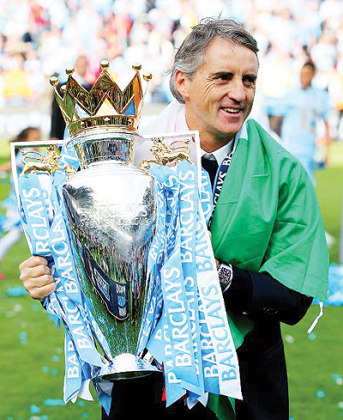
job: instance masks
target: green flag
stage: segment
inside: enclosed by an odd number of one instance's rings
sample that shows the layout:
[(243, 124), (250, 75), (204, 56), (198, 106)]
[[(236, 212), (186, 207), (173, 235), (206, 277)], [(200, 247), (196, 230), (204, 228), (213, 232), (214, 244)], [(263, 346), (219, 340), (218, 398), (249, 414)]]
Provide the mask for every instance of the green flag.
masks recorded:
[[(305, 295), (315, 297), (323, 301), (327, 297), (329, 259), (324, 228), (315, 190), (306, 172), (297, 160), (279, 144), (254, 120), (247, 120), (248, 139), (239, 140), (216, 206), (211, 226), (213, 248), (216, 258), (222, 261), (253, 272), (267, 273), (287, 287)], [(236, 349), (243, 343), (244, 337), (253, 327), (253, 321), (246, 316), (228, 311), (228, 319)], [(233, 419), (233, 413), (226, 397), (211, 396), (209, 406), (215, 412), (219, 419)]]

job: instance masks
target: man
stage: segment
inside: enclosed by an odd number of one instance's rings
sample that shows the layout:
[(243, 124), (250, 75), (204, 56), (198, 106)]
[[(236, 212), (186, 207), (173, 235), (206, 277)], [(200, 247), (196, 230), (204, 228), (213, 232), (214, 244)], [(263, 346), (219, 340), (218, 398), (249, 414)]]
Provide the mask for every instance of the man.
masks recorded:
[(317, 89), (312, 86), (312, 81), (315, 75), (316, 71), (315, 65), (311, 62), (306, 62), (302, 67), (300, 73), (300, 86), (293, 89), (280, 101), (280, 116), (283, 117), (281, 135), (282, 143), (286, 149), (290, 151), (294, 156), (298, 158), (306, 170), (312, 181), (315, 185), (314, 171), (315, 167), (315, 154), (317, 134), (317, 128), (318, 120), (323, 120), (325, 127), (325, 161), (327, 161), (330, 141), (329, 118), (329, 96), (327, 92), (322, 90)]
[[(51, 139), (63, 139), (66, 125), (59, 106), (54, 96), (53, 98), (51, 112), (51, 126), (50, 135)], [(91, 89), (92, 85), (87, 82), (85, 78), (87, 73), (88, 63), (86, 56), (80, 55), (77, 59), (74, 66), (75, 70), (73, 76), (77, 82), (81, 85), (88, 91)], [(58, 86), (58, 90), (62, 87), (64, 83), (60, 83)]]
[[(145, 132), (156, 133), (199, 129), (201, 145), (204, 155), (203, 166), (208, 169), (216, 192), (218, 179), (227, 173), (214, 212), (210, 230), (230, 326), (237, 351), (240, 366), (243, 400), (235, 402), (236, 420), (289, 420), (287, 378), (279, 321), (295, 324), (302, 318), (312, 301), (312, 296), (325, 297), (328, 259), (323, 227), (313, 187), (301, 165), (253, 120), (246, 121), (253, 104), (258, 68), (257, 45), (255, 40), (242, 26), (231, 20), (223, 19), (210, 19), (199, 23), (186, 38), (176, 55), (171, 74), (171, 90), (177, 101), (171, 103)], [(154, 399), (153, 395), (159, 383), (134, 381), (135, 383), (116, 383), (110, 419), (136, 418), (144, 407), (161, 407)], [(41, 298), (55, 290), (53, 279), (44, 259), (32, 257), (20, 265), (22, 282), (33, 298)], [(214, 418), (214, 413), (198, 404), (189, 412), (180, 401), (170, 408), (166, 417), (170, 419), (174, 409), (174, 418), (193, 417), (199, 419)], [(233, 419), (232, 406), (227, 398), (211, 396), (209, 405), (219, 419)], [(228, 155), (232, 157), (231, 164), (221, 165)], [(164, 410), (160, 409), (159, 418), (164, 418)]]

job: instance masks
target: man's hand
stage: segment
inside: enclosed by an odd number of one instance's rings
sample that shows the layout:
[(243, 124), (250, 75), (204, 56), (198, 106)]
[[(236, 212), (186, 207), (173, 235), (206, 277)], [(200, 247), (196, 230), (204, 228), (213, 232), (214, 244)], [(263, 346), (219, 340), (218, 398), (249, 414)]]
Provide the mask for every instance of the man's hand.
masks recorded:
[[(220, 263), (221, 262), (217, 259), (215, 259), (216, 267), (218, 270)], [(212, 240), (212, 236), (211, 231), (208, 230), (208, 234), (210, 238), (210, 240)]]
[(48, 266), (48, 262), (45, 258), (37, 256), (32, 256), (20, 264), (19, 268), (20, 272), (20, 279), (23, 283), (23, 285), (33, 299), (37, 299), (42, 300), (51, 293), (55, 291), (56, 287), (50, 268)]

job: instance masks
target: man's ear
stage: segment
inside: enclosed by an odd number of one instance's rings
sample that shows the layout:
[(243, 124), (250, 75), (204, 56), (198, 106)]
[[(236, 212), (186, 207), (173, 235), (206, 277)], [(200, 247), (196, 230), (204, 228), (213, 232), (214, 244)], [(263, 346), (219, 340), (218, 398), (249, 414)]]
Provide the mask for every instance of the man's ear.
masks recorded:
[(182, 72), (178, 70), (175, 73), (175, 86), (178, 92), (181, 96), (185, 98), (188, 97), (188, 77)]

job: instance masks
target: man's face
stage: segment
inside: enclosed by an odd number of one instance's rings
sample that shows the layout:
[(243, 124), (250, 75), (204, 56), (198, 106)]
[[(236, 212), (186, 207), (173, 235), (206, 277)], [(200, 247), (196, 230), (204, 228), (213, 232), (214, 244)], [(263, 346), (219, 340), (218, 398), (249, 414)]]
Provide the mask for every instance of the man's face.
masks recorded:
[(75, 68), (78, 74), (83, 77), (86, 75), (88, 66), (87, 59), (84, 57), (80, 57), (76, 60), (75, 64)]
[(300, 80), (302, 88), (304, 89), (308, 88), (311, 84), (312, 80), (314, 77), (315, 73), (311, 66), (307, 65), (306, 65), (302, 67), (300, 74)]
[(192, 80), (180, 72), (176, 73), (176, 85), (181, 95), (185, 98), (186, 112), (186, 119), (188, 126), (191, 130), (199, 130), (202, 148), (209, 152), (217, 149), (232, 140), (241, 127), (251, 110), (254, 99), (258, 69), (258, 61), (255, 53), (247, 47), (233, 44), (224, 38), (218, 37), (212, 40), (205, 52), (206, 60), (197, 71)]
[(31, 129), (28, 134), (26, 140), (28, 142), (41, 140), (41, 133), (39, 129)]

